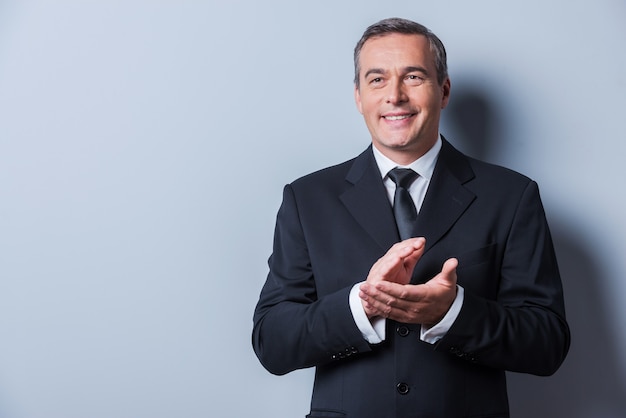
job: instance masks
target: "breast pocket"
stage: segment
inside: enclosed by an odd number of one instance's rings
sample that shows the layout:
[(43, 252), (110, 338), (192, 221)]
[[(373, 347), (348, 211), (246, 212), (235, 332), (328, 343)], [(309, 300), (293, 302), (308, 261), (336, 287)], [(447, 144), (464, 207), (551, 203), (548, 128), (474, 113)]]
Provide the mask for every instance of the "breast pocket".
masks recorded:
[(468, 251), (461, 254), (456, 257), (459, 263), (458, 269), (466, 269), (478, 265), (486, 263), (493, 263), (496, 253), (497, 243), (493, 243), (486, 246)]
[(497, 255), (497, 244), (494, 243), (487, 246), (472, 250), (459, 255), (457, 258), (459, 262), (457, 269), (457, 276), (458, 284), (467, 291), (479, 296), (489, 299), (495, 299), (497, 296), (498, 287), (500, 276), (500, 262), (496, 259)]

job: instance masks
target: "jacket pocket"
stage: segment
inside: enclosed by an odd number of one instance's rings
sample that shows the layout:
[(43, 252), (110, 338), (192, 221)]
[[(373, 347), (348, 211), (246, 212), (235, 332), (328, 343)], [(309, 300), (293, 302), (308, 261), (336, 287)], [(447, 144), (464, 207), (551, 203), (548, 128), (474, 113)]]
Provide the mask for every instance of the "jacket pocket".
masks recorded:
[(461, 254), (457, 257), (459, 264), (458, 268), (462, 269), (481, 264), (493, 260), (497, 245), (496, 243), (492, 243), (492, 244), (476, 249), (465, 252)]

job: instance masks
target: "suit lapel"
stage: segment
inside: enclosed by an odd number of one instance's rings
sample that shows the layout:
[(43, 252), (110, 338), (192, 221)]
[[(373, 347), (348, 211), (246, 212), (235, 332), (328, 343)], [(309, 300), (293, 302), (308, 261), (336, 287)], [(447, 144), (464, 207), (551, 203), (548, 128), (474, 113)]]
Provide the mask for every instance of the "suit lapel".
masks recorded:
[[(430, 185), (419, 213), (414, 236), (422, 236), (426, 238), (426, 251), (436, 244), (454, 224), (475, 198), (474, 194), (463, 186), (468, 181), (475, 177), (466, 156), (459, 152), (444, 139)], [(370, 146), (367, 150), (356, 158), (345, 180), (353, 185), (340, 195), (340, 199), (354, 218), (361, 226), (378, 244), (385, 251), (399, 240), (392, 209)]]
[(464, 212), (475, 198), (474, 194), (462, 185), (472, 179), (474, 175), (467, 158), (455, 149), (444, 139), (443, 144), (429, 187), (420, 211), (416, 227), (416, 236), (424, 236), (426, 240), (425, 252), (438, 242)]
[(357, 157), (346, 177), (346, 181), (354, 185), (340, 195), (340, 199), (354, 218), (361, 226), (377, 243), (385, 251), (399, 240), (392, 209), (385, 190), (379, 170), (377, 166), (370, 146), (367, 150)]

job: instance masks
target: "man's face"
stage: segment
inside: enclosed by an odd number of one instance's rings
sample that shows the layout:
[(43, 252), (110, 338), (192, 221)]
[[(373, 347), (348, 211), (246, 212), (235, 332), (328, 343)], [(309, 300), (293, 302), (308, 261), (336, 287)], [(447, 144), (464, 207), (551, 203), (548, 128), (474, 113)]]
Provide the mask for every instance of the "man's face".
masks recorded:
[(447, 105), (450, 91), (450, 82), (448, 78), (440, 85), (437, 78), (434, 53), (430, 49), (428, 40), (422, 35), (389, 34), (384, 36), (369, 39), (363, 46), (359, 57), (360, 69), (359, 78), (360, 86), (355, 89), (355, 99), (359, 112), (363, 115), (374, 145), (385, 155), (400, 164), (408, 164), (421, 156), (433, 146), (437, 138), (441, 110)]

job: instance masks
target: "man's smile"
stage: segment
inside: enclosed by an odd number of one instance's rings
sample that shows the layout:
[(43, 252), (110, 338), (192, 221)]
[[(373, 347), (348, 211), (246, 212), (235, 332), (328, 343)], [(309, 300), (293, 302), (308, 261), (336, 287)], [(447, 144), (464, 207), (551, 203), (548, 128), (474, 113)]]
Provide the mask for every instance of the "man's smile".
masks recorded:
[(389, 121), (395, 121), (407, 119), (415, 115), (415, 113), (408, 113), (406, 114), (396, 114), (382, 115), (382, 118)]

